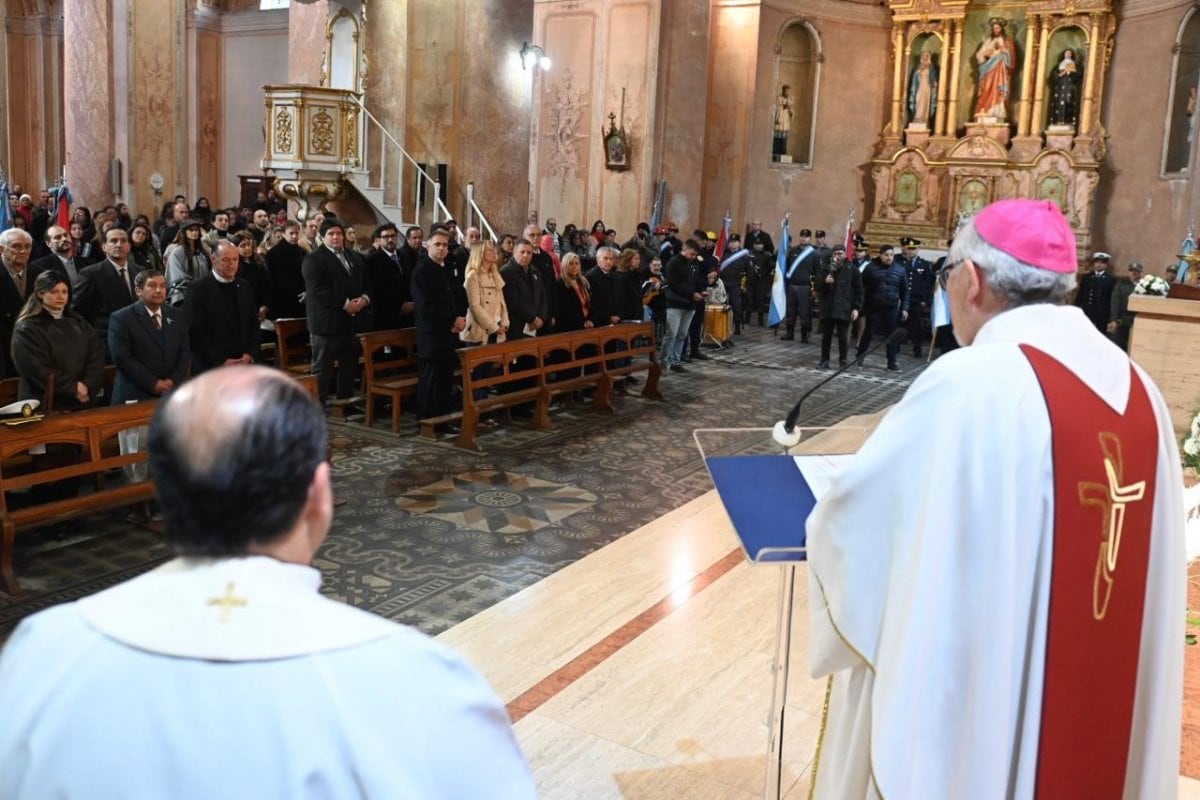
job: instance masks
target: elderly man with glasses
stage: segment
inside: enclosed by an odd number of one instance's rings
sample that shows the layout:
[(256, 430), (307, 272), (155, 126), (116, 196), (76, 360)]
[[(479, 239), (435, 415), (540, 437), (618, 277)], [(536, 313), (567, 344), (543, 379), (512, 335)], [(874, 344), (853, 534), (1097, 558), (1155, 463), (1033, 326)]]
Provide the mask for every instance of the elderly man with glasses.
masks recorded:
[(812, 778), (815, 798), (1174, 797), (1178, 781), (1184, 644), (1180, 629), (1186, 589), (1181, 470), (1169, 411), (1154, 382), (1076, 308), (1066, 304), (1077, 270), (1075, 234), (1054, 202), (1019, 199), (996, 202), (963, 224), (949, 253), (947, 287), (956, 336), (963, 347), (939, 359), (921, 374), (848, 465), (840, 469), (808, 520), (810, 672), (829, 679), (823, 740)]

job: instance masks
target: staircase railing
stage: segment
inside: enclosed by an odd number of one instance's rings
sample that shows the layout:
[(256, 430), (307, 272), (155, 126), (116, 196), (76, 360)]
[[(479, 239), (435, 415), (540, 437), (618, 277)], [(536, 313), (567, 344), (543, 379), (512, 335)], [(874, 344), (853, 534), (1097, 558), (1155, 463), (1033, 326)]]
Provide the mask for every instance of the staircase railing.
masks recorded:
[[(374, 116), (367, 108), (360, 96), (355, 98), (363, 117), (363, 145), (364, 163), (368, 176), (368, 187), (380, 191), (386, 197), (388, 190), (389, 168), (394, 169), (396, 200), (395, 206), (399, 211), (400, 218), (405, 219), (406, 172), (410, 164), (413, 178), (408, 185), (411, 189), (414, 214), (411, 220), (420, 224), (430, 190), (433, 200), (431, 205), (432, 223), (452, 218), (452, 214), (441, 198), (441, 183), (428, 173), (405, 149), (401, 144)], [(370, 185), (370, 177), (373, 167), (369, 159), (374, 144), (379, 145), (379, 185)], [(389, 145), (401, 155), (395, 166), (389, 165), (388, 157)]]
[(483, 212), (475, 201), (474, 186), (474, 182), (468, 182), (467, 187), (467, 201), (466, 224), (469, 227), (475, 224), (475, 218), (478, 217), (479, 224), (485, 231), (492, 242), (498, 242), (498, 237), (494, 229), (487, 219)]

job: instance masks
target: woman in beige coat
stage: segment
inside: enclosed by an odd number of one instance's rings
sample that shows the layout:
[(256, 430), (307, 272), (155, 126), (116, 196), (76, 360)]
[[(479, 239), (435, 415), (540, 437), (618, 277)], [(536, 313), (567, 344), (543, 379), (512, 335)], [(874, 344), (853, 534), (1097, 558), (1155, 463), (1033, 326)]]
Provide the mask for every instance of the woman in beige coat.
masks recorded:
[(509, 325), (509, 319), (503, 292), (504, 282), (498, 271), (499, 259), (495, 244), (488, 241), (476, 243), (472, 246), (465, 272), (464, 283), (468, 300), (468, 309), (465, 328), (460, 332), (460, 338), (464, 343), (477, 344), (503, 342)]
[[(460, 333), (460, 338), (467, 346), (501, 342), (505, 341), (509, 323), (509, 318), (503, 292), (504, 281), (499, 272), (499, 255), (495, 244), (489, 241), (475, 243), (471, 248), (464, 279), (468, 302), (465, 328)], [(495, 364), (485, 364), (475, 369), (472, 376), (476, 379), (489, 377), (500, 368)], [(488, 396), (489, 389), (478, 389), (474, 392), (476, 401)]]

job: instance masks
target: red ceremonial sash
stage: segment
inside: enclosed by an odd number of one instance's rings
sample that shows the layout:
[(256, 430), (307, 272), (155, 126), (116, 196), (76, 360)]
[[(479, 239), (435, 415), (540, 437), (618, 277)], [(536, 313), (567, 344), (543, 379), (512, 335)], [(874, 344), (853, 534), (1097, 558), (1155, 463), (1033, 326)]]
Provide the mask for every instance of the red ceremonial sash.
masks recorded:
[(1044, 686), (1035, 793), (1038, 800), (1122, 798), (1131, 736), (1148, 568), (1157, 465), (1158, 427), (1149, 396), (1131, 363), (1130, 399), (1124, 415), (1119, 415), (1061, 363), (1033, 347), (1021, 345), (1044, 390), (1051, 425), (1054, 481), (1054, 534)]

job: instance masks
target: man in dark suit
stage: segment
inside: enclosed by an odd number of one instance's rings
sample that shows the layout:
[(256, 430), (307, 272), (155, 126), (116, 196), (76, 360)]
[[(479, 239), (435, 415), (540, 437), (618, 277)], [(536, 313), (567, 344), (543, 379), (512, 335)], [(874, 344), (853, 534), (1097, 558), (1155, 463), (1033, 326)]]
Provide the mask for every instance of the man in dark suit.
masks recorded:
[(299, 244), (301, 229), (297, 221), (289, 221), (285, 226), (282, 240), (269, 249), (266, 254), (267, 269), (271, 279), (273, 297), (270, 306), (273, 319), (297, 318), (305, 316), (304, 294), (305, 290), (302, 265), (307, 253)]
[(411, 293), (412, 268), (407, 268), (397, 248), (398, 230), (394, 224), (388, 223), (377, 228), (372, 235), (372, 239), (379, 242), (379, 246), (364, 259), (373, 295), (372, 307), (375, 330), (388, 330), (411, 327), (413, 323)]
[(533, 253), (531, 261), (532, 268), (536, 270), (540, 276), (545, 290), (547, 306), (546, 326), (540, 330), (538, 335), (546, 335), (553, 332), (557, 315), (557, 293), (555, 286), (557, 277), (554, 269), (553, 262), (549, 254), (540, 248), (541, 235), (539, 226), (535, 224), (526, 225), (525, 237), (533, 246)]
[(11, 341), (16, 319), (29, 293), (33, 290), (34, 277), (29, 274), (28, 262), (32, 249), (32, 236), (18, 228), (11, 228), (0, 233), (0, 261), (4, 267), (0, 271), (0, 344), (0, 378), (12, 370)]
[[(436, 229), (425, 243), (426, 251), (413, 274), (411, 287), (415, 311), (419, 373), (417, 396), (418, 416), (422, 420), (449, 412), (454, 369), (457, 362), (455, 350), (459, 343), (458, 333), (466, 326), (466, 319), (458, 313), (449, 269), (446, 265), (450, 242), (446, 230)], [(439, 432), (450, 433), (458, 432), (454, 425), (442, 425)]]
[(514, 247), (513, 257), (501, 268), (500, 273), (505, 283), (503, 291), (506, 306), (509, 313), (510, 325), (507, 338), (511, 340), (527, 337), (526, 329), (534, 331), (534, 335), (548, 324), (548, 302), (546, 296), (554, 287), (545, 285), (540, 273), (532, 267), (534, 245), (526, 239), (520, 239)]
[(326, 217), (321, 227), (322, 244), (304, 258), (302, 268), (305, 284), (306, 310), (313, 355), (313, 371), (319, 375), (321, 401), (326, 400), (336, 363), (336, 398), (347, 399), (354, 395), (355, 381), (358, 375), (361, 349), (356, 333), (371, 330), (371, 302), (369, 277), (360, 256), (344, 246), (344, 226), (336, 217)]
[(111, 354), (107, 352), (108, 326), (111, 314), (133, 302), (136, 298), (134, 291), (134, 280), (139, 269), (138, 265), (129, 258), (130, 244), (126, 231), (115, 227), (106, 232), (104, 248), (106, 259), (79, 270), (79, 279), (73, 294), (73, 308), (93, 326), (105, 348), (106, 363), (111, 363)]
[(229, 364), (250, 364), (258, 359), (260, 338), (257, 307), (252, 290), (247, 282), (237, 278), (239, 256), (236, 246), (227, 240), (220, 240), (214, 253), (212, 272), (193, 282), (185, 300), (184, 309), (189, 326), (189, 338), (194, 374)]
[(1105, 333), (1110, 319), (1112, 295), (1116, 285), (1116, 280), (1109, 269), (1111, 256), (1104, 252), (1096, 252), (1091, 256), (1092, 270), (1080, 279), (1075, 299), (1075, 305), (1079, 306), (1091, 322), (1100, 332)]
[(136, 279), (136, 289), (139, 300), (115, 312), (109, 319), (108, 347), (117, 368), (111, 402), (115, 404), (152, 399), (165, 395), (185, 379), (190, 363), (189, 334), (181, 310), (165, 305), (167, 294), (166, 279), (162, 272), (154, 269), (140, 271)]
[(47, 270), (55, 270), (67, 276), (69, 280), (68, 285), (73, 289), (78, 282), (79, 272), (86, 264), (77, 263), (73, 251), (73, 243), (67, 230), (56, 225), (47, 229), (45, 235), (45, 242), (50, 254), (30, 263), (30, 280), (36, 280), (36, 276)]

